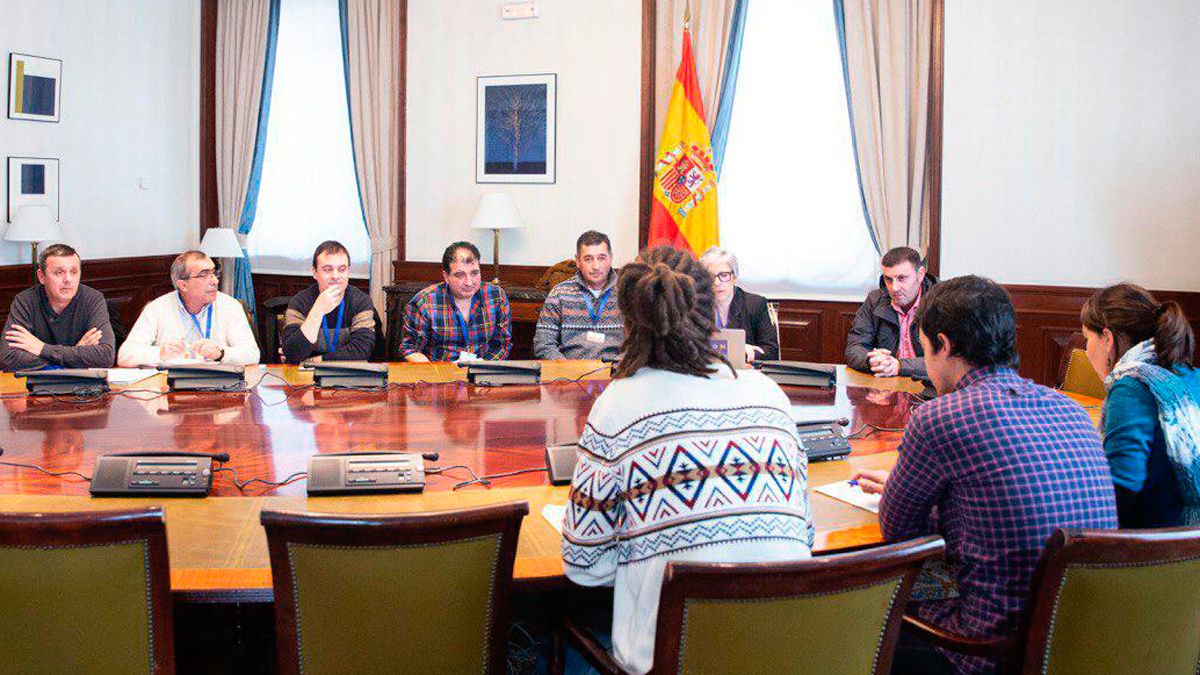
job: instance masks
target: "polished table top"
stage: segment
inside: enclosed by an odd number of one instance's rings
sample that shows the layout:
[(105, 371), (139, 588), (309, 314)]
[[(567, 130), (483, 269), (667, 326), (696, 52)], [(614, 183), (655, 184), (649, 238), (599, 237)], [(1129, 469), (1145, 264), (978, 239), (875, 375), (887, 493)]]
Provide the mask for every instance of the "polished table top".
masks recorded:
[[(239, 477), (279, 481), (306, 469), (310, 454), (355, 451), (440, 452), (436, 466), (467, 465), (480, 475), (543, 467), (545, 445), (576, 441), (582, 431), (593, 400), (607, 385), (608, 371), (599, 361), (544, 362), (541, 386), (478, 387), (464, 383), (465, 372), (452, 364), (393, 364), (389, 370), (390, 389), (378, 392), (317, 390), (311, 387), (312, 375), (291, 365), (247, 369), (252, 393), (167, 393), (164, 374), (124, 387), (96, 400), (20, 396), (25, 383), (7, 374), (0, 376), (0, 441), (5, 461), (36, 464), (48, 470), (90, 473), (98, 455), (126, 451), (228, 452)], [(228, 473), (217, 473), (212, 496), (205, 499), (91, 499), (82, 478), (48, 476), (32, 469), (0, 466), (0, 511), (99, 510), (163, 505), (166, 511), (173, 588), (182, 600), (269, 599), (271, 583), (265, 537), (257, 516), (263, 508), (350, 513), (395, 513), (459, 508), (511, 500), (529, 500), (530, 510), (522, 529), (515, 572), (520, 587), (562, 581), (558, 534), (540, 513), (543, 505), (566, 502), (566, 487), (549, 486), (545, 472), (529, 472), (453, 491), (454, 484), (469, 477), (461, 468), (428, 476), (424, 494), (305, 498), (303, 479), (278, 488), (253, 486), (239, 492)], [(847, 461), (814, 463), (809, 470), (809, 488), (847, 478), (855, 468), (890, 468), (897, 443), (920, 386), (907, 378), (879, 379), (841, 368), (835, 390), (785, 387), (798, 421), (847, 417), (864, 438), (852, 440), (853, 456)], [(880, 536), (875, 515), (812, 492), (818, 551), (879, 542)]]

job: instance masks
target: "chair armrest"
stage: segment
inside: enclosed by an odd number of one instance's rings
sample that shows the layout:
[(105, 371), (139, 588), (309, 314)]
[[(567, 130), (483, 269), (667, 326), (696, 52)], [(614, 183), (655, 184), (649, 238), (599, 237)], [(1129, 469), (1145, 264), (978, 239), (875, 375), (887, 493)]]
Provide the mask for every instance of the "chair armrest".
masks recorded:
[(903, 618), (905, 626), (915, 631), (920, 637), (937, 646), (959, 654), (974, 656), (993, 657), (1004, 657), (1016, 655), (1017, 639), (1013, 637), (1005, 638), (975, 638), (958, 635), (944, 630), (932, 624), (906, 614)]
[(591, 666), (604, 675), (624, 675), (626, 671), (622, 669), (597, 639), (585, 628), (569, 617), (563, 617), (561, 627), (563, 633), (570, 644), (575, 647)]

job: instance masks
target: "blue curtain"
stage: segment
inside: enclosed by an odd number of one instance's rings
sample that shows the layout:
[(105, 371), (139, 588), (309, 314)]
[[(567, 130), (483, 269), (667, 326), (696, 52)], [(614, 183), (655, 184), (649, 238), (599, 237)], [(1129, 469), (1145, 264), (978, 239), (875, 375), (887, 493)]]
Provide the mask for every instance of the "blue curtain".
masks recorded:
[[(266, 51), (262, 81), (262, 90), (252, 165), (245, 203), (237, 232), (242, 235), (250, 234), (256, 216), (257, 200), (261, 183), (271, 97), (279, 21), (280, 0), (271, 0), (270, 7)], [(256, 320), (256, 308), (250, 261), (247, 253), (244, 248), (242, 258), (235, 260), (234, 279), (234, 297), (244, 302)]]
[(848, 70), (847, 49), (845, 30), (845, 20), (843, 0), (833, 0), (833, 5), (836, 29), (842, 65), (842, 71), (846, 93), (846, 99), (852, 145), (851, 149), (854, 157), (860, 195), (860, 201), (865, 223), (872, 242), (878, 253), (883, 254), (871, 223), (871, 218), (867, 208), (863, 186), (855, 133), (853, 106), (851, 96), (851, 88)]
[[(358, 172), (351, 107), (351, 101), (348, 46), (348, 15), (347, 0), (339, 0), (339, 14), (345, 86), (346, 92), (346, 106), (349, 124), (352, 156), (352, 160), (354, 164), (356, 185), (359, 197), (360, 213), (364, 227), (367, 231), (368, 237), (370, 238), (370, 229), (367, 225), (362, 199), (361, 179)], [(369, 270), (371, 265), (367, 264)]]
[(740, 55), (747, 8), (749, 0), (736, 0), (724, 67), (724, 71), (711, 138), (715, 167), (719, 179), (726, 147), (736, 89), (736, 83), (740, 66)]

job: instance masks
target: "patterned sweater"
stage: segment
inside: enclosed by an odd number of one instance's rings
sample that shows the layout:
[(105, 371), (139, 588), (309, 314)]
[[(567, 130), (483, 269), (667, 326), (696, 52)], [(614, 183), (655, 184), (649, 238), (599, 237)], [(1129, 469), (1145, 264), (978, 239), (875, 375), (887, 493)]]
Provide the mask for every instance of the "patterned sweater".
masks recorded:
[[(618, 306), (615, 287), (617, 275), (613, 270), (604, 288), (598, 295), (589, 289), (579, 274), (555, 286), (550, 292), (541, 310), (533, 342), (534, 356), (539, 359), (584, 359), (617, 358), (624, 336), (623, 319)], [(603, 335), (603, 343), (588, 340), (589, 333)], [(597, 314), (593, 320), (593, 310)]]
[(631, 671), (643, 674), (651, 668), (661, 580), (667, 561), (751, 562), (808, 558), (813, 534), (807, 491), (807, 464), (801, 450), (787, 397), (776, 384), (757, 371), (740, 371), (736, 380), (725, 366), (708, 379), (646, 368), (631, 377), (612, 382), (594, 404), (580, 442), (581, 449), (563, 525), (563, 556), (566, 575), (580, 585), (614, 585), (613, 642), (615, 658)]

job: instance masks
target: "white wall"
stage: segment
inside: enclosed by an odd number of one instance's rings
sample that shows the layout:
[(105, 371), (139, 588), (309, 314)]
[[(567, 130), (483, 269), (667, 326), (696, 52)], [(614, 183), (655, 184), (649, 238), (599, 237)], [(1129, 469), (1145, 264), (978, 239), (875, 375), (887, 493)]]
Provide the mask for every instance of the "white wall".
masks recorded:
[[(67, 242), (78, 248), (85, 259), (175, 253), (198, 242), (198, 184), (199, 0), (3, 0), (0, 16), (0, 56), (3, 60), (3, 99), (7, 106), (8, 54), (13, 51), (63, 60), (60, 124), (0, 119), (0, 159), (6, 167), (8, 155), (60, 158), (61, 217)], [(0, 264), (28, 263), (28, 245), (0, 242)], [(147, 189), (139, 189), (138, 180), (143, 178)], [(0, 201), (7, 204), (6, 187)]]
[[(527, 224), (524, 230), (501, 232), (501, 262), (513, 264), (552, 264), (572, 256), (577, 235), (590, 228), (609, 234), (618, 263), (636, 255), (640, 105), (641, 0), (538, 0), (540, 19), (507, 22), (500, 18), (501, 0), (409, 0), (407, 87), (407, 259), (436, 261), (448, 243), (463, 238), (477, 243), (486, 262), (491, 260), (492, 233), (468, 228), (481, 193), (510, 191)], [(475, 184), (476, 76), (557, 72), (557, 183), (550, 185)]]
[(942, 267), (945, 276), (980, 273), (1008, 283), (1099, 286), (1124, 278), (1162, 290), (1200, 290), (1200, 39), (1200, 4), (1193, 0), (1157, 0), (1145, 3), (1122, 0), (971, 0), (946, 2)]

